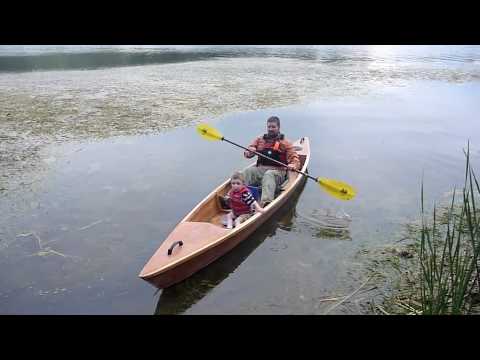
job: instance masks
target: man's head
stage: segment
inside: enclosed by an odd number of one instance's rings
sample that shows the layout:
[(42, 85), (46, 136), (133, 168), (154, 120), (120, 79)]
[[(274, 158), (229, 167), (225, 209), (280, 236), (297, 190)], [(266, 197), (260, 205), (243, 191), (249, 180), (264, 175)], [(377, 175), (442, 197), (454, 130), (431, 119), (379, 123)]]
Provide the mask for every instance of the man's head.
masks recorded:
[(267, 130), (268, 134), (270, 137), (274, 137), (278, 135), (280, 131), (280, 120), (278, 117), (274, 116), (271, 117), (267, 119)]

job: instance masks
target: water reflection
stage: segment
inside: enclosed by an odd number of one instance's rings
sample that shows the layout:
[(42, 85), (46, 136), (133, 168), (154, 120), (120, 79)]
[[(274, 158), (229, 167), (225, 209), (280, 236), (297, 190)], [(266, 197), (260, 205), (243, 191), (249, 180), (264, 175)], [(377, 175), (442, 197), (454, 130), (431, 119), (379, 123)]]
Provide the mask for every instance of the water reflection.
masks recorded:
[(76, 53), (59, 53), (38, 55), (16, 56), (0, 57), (0, 71), (7, 72), (19, 72), (39, 70), (70, 69), (91, 69), (112, 67), (172, 63), (195, 61), (208, 59), (216, 55), (215, 53), (207, 52), (190, 52), (186, 53), (166, 51), (161, 53), (151, 52), (98, 52)]
[(454, 62), (473, 62), (478, 61), (478, 47), (472, 46), (456, 46), (457, 51), (452, 51), (453, 46), (316, 46), (312, 45), (304, 46), (252, 46), (248, 45), (238, 46), (227, 45), (215, 46), (202, 45), (194, 46), (166, 46), (162, 45), (140, 46), (107, 46), (103, 45), (89, 46), (39, 46), (0, 46), (0, 72), (21, 72), (38, 70), (73, 69), (90, 69), (125, 66), (133, 66), (155, 64), (162, 64), (206, 60), (218, 58), (278, 58), (317, 61), (321, 63), (332, 64), (393, 61), (399, 63), (406, 62), (445, 63)]
[(250, 47), (246, 46), (230, 47), (199, 47), (183, 49), (179, 48), (163, 48), (123, 49), (100, 48), (86, 49), (82, 51), (73, 51), (69, 48), (62, 52), (57, 48), (56, 52), (28, 52), (24, 54), (15, 51), (5, 56), (0, 50), (0, 72), (23, 72), (39, 70), (71, 70), (80, 69), (89, 70), (101, 68), (158, 64), (166, 64), (206, 60), (218, 58), (266, 58), (270, 57), (305, 60), (319, 60), (323, 62), (335, 62), (349, 60), (348, 56), (338, 49), (328, 49), (324, 52), (312, 47)]
[(237, 269), (257, 247), (261, 245), (266, 239), (275, 235), (278, 228), (285, 230), (290, 231), (294, 222), (296, 205), (305, 186), (305, 181), (287, 203), (254, 233), (231, 251), (213, 263), (182, 282), (163, 290), (159, 298), (155, 312), (156, 315), (173, 314), (180, 314), (186, 311), (203, 298), (214, 288), (218, 285)]

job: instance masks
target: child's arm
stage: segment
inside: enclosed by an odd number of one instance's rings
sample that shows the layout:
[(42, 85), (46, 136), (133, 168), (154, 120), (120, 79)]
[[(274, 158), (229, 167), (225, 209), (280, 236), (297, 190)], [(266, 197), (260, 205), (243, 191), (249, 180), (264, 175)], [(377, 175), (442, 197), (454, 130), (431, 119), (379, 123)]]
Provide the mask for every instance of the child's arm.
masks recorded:
[(256, 200), (254, 203), (255, 210), (261, 213), (264, 213), (265, 211), (265, 209), (260, 206)]
[(254, 198), (251, 192), (245, 192), (242, 196), (242, 200), (246, 205), (250, 206), (250, 208), (254, 207), (256, 211), (261, 212), (259, 213), (264, 213), (265, 211), (258, 203)]

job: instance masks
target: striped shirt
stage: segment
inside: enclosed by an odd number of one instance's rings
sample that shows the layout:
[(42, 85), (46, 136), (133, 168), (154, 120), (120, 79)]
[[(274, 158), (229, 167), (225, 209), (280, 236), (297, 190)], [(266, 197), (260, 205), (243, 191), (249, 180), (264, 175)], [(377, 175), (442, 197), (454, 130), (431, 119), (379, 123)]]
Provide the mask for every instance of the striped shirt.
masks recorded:
[(241, 199), (243, 203), (249, 206), (251, 206), (255, 201), (255, 199), (250, 191), (247, 191), (242, 194), (242, 198)]

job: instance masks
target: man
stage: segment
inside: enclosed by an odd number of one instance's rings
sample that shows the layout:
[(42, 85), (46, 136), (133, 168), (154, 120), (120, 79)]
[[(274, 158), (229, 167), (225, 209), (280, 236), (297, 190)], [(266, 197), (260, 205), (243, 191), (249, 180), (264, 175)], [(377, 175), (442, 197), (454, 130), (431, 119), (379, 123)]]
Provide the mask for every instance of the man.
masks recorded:
[[(267, 134), (256, 138), (248, 147), (250, 151), (245, 151), (243, 155), (247, 158), (251, 158), (256, 155), (251, 151), (256, 151), (285, 164), (288, 167), (283, 167), (278, 164), (259, 156), (256, 165), (244, 170), (244, 175), (246, 184), (258, 187), (261, 183), (262, 191), (260, 204), (263, 208), (274, 199), (276, 191), (283, 182), (287, 179), (287, 168), (300, 170), (300, 163), (299, 158), (292, 145), (280, 131), (280, 119), (274, 115), (267, 120)], [(288, 171), (292, 175), (294, 171)]]

